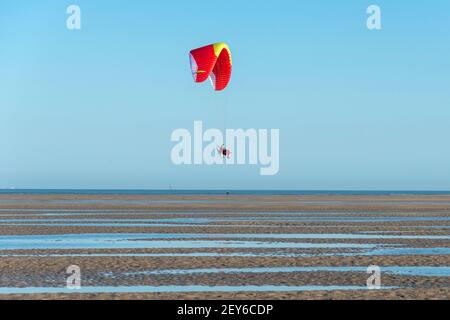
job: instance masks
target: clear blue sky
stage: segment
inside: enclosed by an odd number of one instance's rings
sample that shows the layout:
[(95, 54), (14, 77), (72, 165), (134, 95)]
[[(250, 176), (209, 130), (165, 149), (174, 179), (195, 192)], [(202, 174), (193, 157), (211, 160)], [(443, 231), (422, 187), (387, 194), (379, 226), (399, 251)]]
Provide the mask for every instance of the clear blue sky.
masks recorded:
[[(230, 189), (381, 189), (450, 190), (450, 4), (448, 0), (416, 1), (397, 0), (309, 1), (116, 1), (85, 0), (63, 1), (15, 1), (0, 1), (0, 187), (33, 188), (161, 188)], [(170, 133), (177, 128), (191, 128), (194, 120), (203, 120), (205, 127), (280, 128), (280, 170), (277, 176), (259, 176), (259, 166), (174, 166), (170, 159)], [(233, 54), (233, 75), (228, 91), (215, 94), (209, 85), (194, 85), (190, 73), (188, 55), (190, 49), (218, 41), (228, 42)], [(382, 9), (382, 31), (369, 31), (366, 27), (366, 7), (377, 3)], [(82, 31), (66, 30), (66, 6), (78, 4), (82, 11)]]

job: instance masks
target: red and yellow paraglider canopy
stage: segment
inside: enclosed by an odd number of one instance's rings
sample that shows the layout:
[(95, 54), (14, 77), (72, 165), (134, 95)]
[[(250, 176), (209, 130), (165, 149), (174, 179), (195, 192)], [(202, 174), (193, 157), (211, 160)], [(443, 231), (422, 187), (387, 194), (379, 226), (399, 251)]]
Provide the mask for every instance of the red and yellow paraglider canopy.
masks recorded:
[(209, 77), (213, 86), (216, 91), (220, 91), (226, 88), (231, 78), (232, 64), (231, 53), (229, 48), (224, 42), (220, 42), (199, 48), (190, 51), (190, 61), (192, 74), (196, 83), (205, 82)]

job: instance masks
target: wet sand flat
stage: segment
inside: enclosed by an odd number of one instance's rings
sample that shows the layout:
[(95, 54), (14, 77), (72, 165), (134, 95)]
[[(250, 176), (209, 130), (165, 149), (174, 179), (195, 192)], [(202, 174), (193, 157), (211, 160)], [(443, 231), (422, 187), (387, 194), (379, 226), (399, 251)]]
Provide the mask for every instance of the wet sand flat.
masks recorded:
[[(0, 299), (314, 299), (450, 299), (450, 195), (227, 195), (17, 194), (0, 194)], [(77, 265), (81, 271), (81, 289), (68, 291), (66, 287), (67, 266)], [(381, 271), (381, 289), (367, 289), (367, 267), (377, 265)]]

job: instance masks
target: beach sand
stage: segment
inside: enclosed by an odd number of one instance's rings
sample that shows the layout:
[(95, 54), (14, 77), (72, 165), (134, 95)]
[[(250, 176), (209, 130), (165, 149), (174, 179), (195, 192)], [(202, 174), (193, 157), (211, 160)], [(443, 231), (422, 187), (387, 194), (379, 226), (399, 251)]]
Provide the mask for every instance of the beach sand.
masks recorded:
[[(450, 274), (419, 274), (383, 272), (383, 268), (396, 267), (445, 267), (450, 268), (450, 195), (368, 195), (364, 196), (342, 195), (258, 195), (90, 195), (68, 194), (60, 195), (0, 194), (0, 299), (450, 299)], [(248, 286), (348, 286), (365, 287), (369, 275), (364, 269), (371, 265), (381, 266), (381, 290), (325, 290), (215, 292), (143, 292), (81, 293), (57, 293), (9, 294), (8, 288), (65, 287), (68, 275), (65, 270), (71, 265), (80, 266), (82, 286), (95, 287), (184, 286), (235, 286), (241, 288)], [(361, 267), (359, 271), (323, 271), (318, 267)], [(308, 271), (288, 271), (294, 267), (313, 267)], [(273, 268), (270, 270), (255, 271), (255, 268)], [(111, 237), (102, 241), (102, 236)]]

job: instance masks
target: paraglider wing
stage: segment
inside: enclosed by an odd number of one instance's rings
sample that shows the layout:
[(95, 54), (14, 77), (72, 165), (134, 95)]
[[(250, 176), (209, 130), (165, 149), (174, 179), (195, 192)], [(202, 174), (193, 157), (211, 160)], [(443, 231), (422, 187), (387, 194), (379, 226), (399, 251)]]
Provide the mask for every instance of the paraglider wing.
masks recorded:
[(203, 82), (209, 78), (215, 90), (220, 91), (226, 88), (231, 78), (232, 65), (231, 54), (228, 46), (224, 43), (218, 43), (195, 49), (190, 52), (190, 61), (192, 74), (195, 82)]

